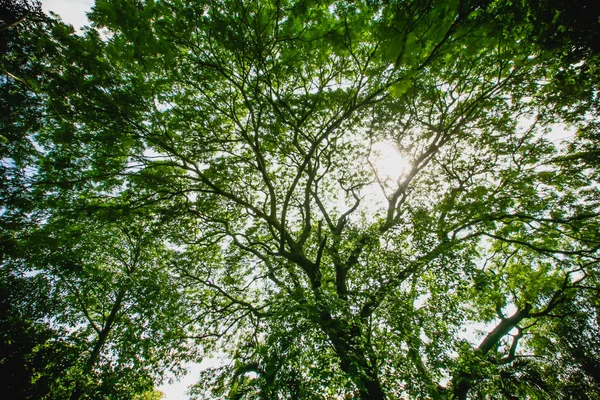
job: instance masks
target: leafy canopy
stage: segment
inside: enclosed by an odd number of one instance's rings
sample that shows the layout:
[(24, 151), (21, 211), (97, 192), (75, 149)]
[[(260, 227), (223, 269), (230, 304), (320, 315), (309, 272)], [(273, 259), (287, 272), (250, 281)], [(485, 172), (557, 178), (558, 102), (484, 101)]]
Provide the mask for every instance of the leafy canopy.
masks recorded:
[[(23, 92), (19, 117), (32, 107), (42, 124), (10, 122), (19, 128), (2, 157), (10, 191), (2, 218), (20, 223), (6, 234), (17, 244), (28, 229), (45, 238), (66, 235), (64, 250), (82, 262), (75, 268), (38, 254), (24, 261), (25, 269), (44, 259), (44, 271), (71, 283), (74, 295), (104, 287), (116, 294), (113, 310), (132, 295), (122, 331), (114, 330), (111, 354), (126, 356), (141, 351), (151, 366), (166, 355), (163, 346), (193, 338), (201, 350), (223, 352), (231, 363), (205, 371), (191, 393), (200, 398), (470, 398), (574, 396), (573, 381), (583, 376), (590, 397), (599, 391), (591, 348), (597, 348), (598, 237), (597, 132), (597, 50), (588, 36), (572, 25), (546, 41), (550, 26), (566, 23), (560, 7), (551, 21), (536, 2), (472, 1), (165, 1), (97, 0), (90, 17), (92, 24), (81, 37), (57, 22), (38, 32), (22, 31), (23, 40), (37, 44), (27, 61), (15, 64), (17, 48), (5, 62), (2, 88)], [(383, 177), (372, 153), (384, 142), (394, 147), (407, 161), (396, 179)], [(84, 309), (97, 309), (102, 297), (86, 295), (82, 314), (104, 349), (101, 324)], [(575, 324), (590, 333), (583, 342), (570, 342), (567, 326)], [(569, 123), (580, 132), (557, 141), (555, 123)], [(139, 270), (121, 259), (124, 249), (150, 263)], [(561, 373), (544, 343), (553, 343), (563, 368)], [(150, 333), (162, 335), (160, 343), (144, 341)], [(159, 292), (162, 280), (174, 285), (170, 292)], [(78, 383), (73, 393), (83, 392), (87, 384)], [(92, 356), (87, 372), (99, 366)]]

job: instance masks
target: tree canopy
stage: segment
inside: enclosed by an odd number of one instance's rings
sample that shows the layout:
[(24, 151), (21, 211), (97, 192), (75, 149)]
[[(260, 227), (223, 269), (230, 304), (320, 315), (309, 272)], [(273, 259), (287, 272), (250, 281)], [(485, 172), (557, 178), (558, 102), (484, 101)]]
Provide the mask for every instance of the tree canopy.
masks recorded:
[[(7, 325), (0, 365), (18, 364), (25, 382), (47, 398), (151, 398), (153, 385), (167, 374), (178, 374), (185, 361), (216, 353), (225, 355), (226, 364), (205, 370), (189, 394), (194, 398), (392, 399), (545, 398), (600, 399), (599, 318), (600, 196), (598, 182), (598, 13), (590, 2), (572, 6), (560, 1), (421, 0), (387, 1), (97, 0), (82, 35), (27, 3), (0, 20), (7, 39), (2, 42), (1, 196), (2, 280), (3, 324)], [(395, 168), (383, 167), (381, 148), (395, 152)], [(11, 339), (12, 332), (28, 332), (31, 346)], [(56, 374), (57, 362), (69, 373)]]

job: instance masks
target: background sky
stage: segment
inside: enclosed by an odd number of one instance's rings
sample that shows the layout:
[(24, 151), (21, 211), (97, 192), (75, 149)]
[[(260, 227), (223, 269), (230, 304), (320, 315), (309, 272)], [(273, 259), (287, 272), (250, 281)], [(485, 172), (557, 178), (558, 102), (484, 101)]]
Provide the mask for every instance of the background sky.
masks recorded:
[(94, 2), (93, 0), (41, 0), (43, 10), (47, 13), (51, 11), (59, 15), (63, 21), (73, 25), (77, 29), (84, 25), (86, 25), (88, 21), (85, 13), (90, 10)]

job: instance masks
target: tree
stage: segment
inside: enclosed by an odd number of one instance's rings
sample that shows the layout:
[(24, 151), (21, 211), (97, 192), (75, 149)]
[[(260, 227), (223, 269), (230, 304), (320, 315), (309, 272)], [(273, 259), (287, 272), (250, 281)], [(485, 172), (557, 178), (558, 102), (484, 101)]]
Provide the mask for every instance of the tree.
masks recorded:
[[(549, 62), (547, 48), (529, 39), (536, 25), (509, 16), (503, 2), (472, 1), (336, 2), (317, 1), (221, 2), (98, 0), (90, 17), (94, 25), (81, 37), (61, 33), (51, 36), (62, 56), (39, 88), (51, 105), (46, 126), (34, 134), (43, 151), (37, 162), (36, 181), (50, 205), (70, 200), (69, 209), (128, 214), (137, 210), (171, 221), (163, 237), (175, 254), (168, 260), (198, 311), (191, 325), (207, 349), (216, 348), (228, 354), (233, 364), (207, 373), (196, 391), (234, 398), (402, 398), (465, 398), (476, 393), (490, 397), (500, 387), (511, 387), (509, 396), (521, 393), (543, 396), (550, 386), (511, 381), (505, 371), (524, 371), (523, 357), (540, 355), (535, 339), (546, 334), (545, 321), (596, 284), (599, 242), (597, 172), (594, 165), (567, 163), (576, 147), (557, 146), (546, 137), (552, 123), (589, 110), (591, 104), (568, 95), (559, 112), (546, 95), (563, 89), (549, 77), (564, 66)], [(395, 177), (384, 176), (376, 161), (375, 148), (382, 142), (394, 146), (408, 163)], [(460, 332), (480, 323), (487, 328), (478, 345), (471, 345)]]
[[(38, 138), (49, 131), (58, 142), (69, 135), (69, 127), (61, 117), (60, 111), (45, 95), (43, 88), (48, 79), (60, 69), (56, 59), (61, 57), (62, 41), (68, 41), (74, 29), (40, 13), (39, 5), (23, 2), (4, 9), (16, 22), (3, 17), (7, 32), (3, 39), (1, 97), (3, 108), (1, 153), (2, 157), (2, 205), (0, 215), (2, 239), (2, 273), (3, 331), (1, 368), (12, 378), (11, 394), (19, 398), (130, 398), (137, 396), (155, 397), (159, 395), (149, 390), (168, 373), (180, 374), (182, 362), (196, 357), (183, 336), (187, 313), (168, 270), (169, 252), (161, 241), (162, 222), (152, 218), (152, 214), (106, 212), (88, 203), (89, 209), (77, 208), (79, 193), (64, 191), (54, 198), (51, 183), (38, 181), (38, 174), (48, 150)], [(55, 158), (51, 168), (61, 167)]]
[[(3, 272), (15, 282), (29, 281), (29, 289), (34, 292), (45, 289), (46, 301), (26, 299), (25, 289), (20, 291), (20, 296), (6, 295), (7, 305), (22, 311), (6, 319), (7, 332), (13, 332), (15, 337), (26, 335), (24, 341), (31, 347), (11, 351), (26, 359), (33, 358), (41, 365), (42, 370), (52, 368), (54, 383), (46, 389), (44, 396), (34, 394), (32, 398), (127, 398), (146, 392), (168, 372), (180, 374), (182, 363), (195, 355), (184, 336), (187, 310), (164, 263), (169, 261), (165, 248), (155, 242), (158, 229), (147, 221), (137, 225), (131, 216), (120, 223), (92, 221), (78, 218), (77, 222), (65, 220), (65, 215), (60, 219), (47, 221), (43, 229), (32, 233), (29, 241), (21, 243), (22, 257), (13, 257), (3, 266)], [(68, 357), (69, 363), (53, 360), (52, 355), (41, 358), (39, 347), (51, 350), (60, 345), (64, 356), (56, 350), (56, 357)], [(39, 380), (33, 371), (30, 378), (17, 370), (14, 374), (16, 383), (27, 385)], [(19, 360), (14, 355), (0, 362), (6, 369)], [(36, 312), (27, 309), (34, 306), (40, 307), (47, 303), (53, 306)], [(14, 342), (10, 335), (6, 340), (7, 346)], [(32, 275), (32, 278), (15, 278), (19, 275)], [(23, 303), (32, 303), (28, 308)]]
[(63, 393), (63, 372), (76, 363), (77, 352), (74, 343), (63, 339), (63, 333), (57, 331), (44, 321), (44, 316), (54, 314), (55, 305), (50, 296), (48, 286), (44, 280), (38, 276), (28, 278), (13, 276), (4, 267), (1, 271), (0, 301), (2, 305), (0, 319), (2, 330), (0, 342), (0, 371), (6, 380), (5, 395), (12, 398), (33, 399), (48, 398), (49, 393)]

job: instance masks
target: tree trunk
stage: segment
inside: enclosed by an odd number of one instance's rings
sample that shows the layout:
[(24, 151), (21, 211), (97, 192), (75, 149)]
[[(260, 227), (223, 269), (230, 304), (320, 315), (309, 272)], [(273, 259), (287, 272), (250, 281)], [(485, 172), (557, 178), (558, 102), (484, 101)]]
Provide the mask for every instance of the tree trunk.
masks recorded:
[(382, 389), (380, 383), (378, 379), (374, 381), (368, 381), (364, 383), (365, 389), (360, 392), (360, 398), (363, 400), (385, 400), (386, 398), (385, 394)]
[(465, 376), (462, 373), (457, 380), (453, 383), (454, 387), (453, 394), (453, 399), (460, 400), (467, 400), (467, 395), (470, 390), (472, 386), (470, 378)]
[(320, 321), (323, 329), (329, 337), (340, 360), (340, 366), (343, 372), (347, 374), (357, 386), (359, 391), (359, 398), (362, 400), (385, 400), (386, 396), (382, 388), (378, 378), (376, 369), (372, 367), (371, 363), (366, 355), (367, 351), (359, 344), (361, 333), (360, 327), (354, 324), (350, 324), (332, 318), (330, 313), (322, 311)]
[[(500, 323), (486, 336), (475, 351), (481, 355), (484, 356), (499, 343), (501, 339), (520, 323), (524, 319), (528, 317), (532, 307), (530, 304), (526, 304), (522, 310), (517, 310), (511, 317), (502, 319)], [(460, 400), (466, 400), (469, 392), (473, 384), (473, 377), (461, 371), (452, 381), (453, 391), (453, 399)]]
[[(98, 360), (101, 351), (107, 340), (108, 336), (114, 325), (117, 315), (121, 309), (123, 300), (128, 290), (124, 287), (118, 291), (116, 298), (110, 313), (102, 330), (99, 332), (98, 337), (90, 355), (87, 360), (82, 374), (82, 378), (87, 377), (91, 372)], [(84, 385), (81, 379), (79, 379), (76, 384), (71, 396), (69, 400), (79, 400), (84, 393)]]

